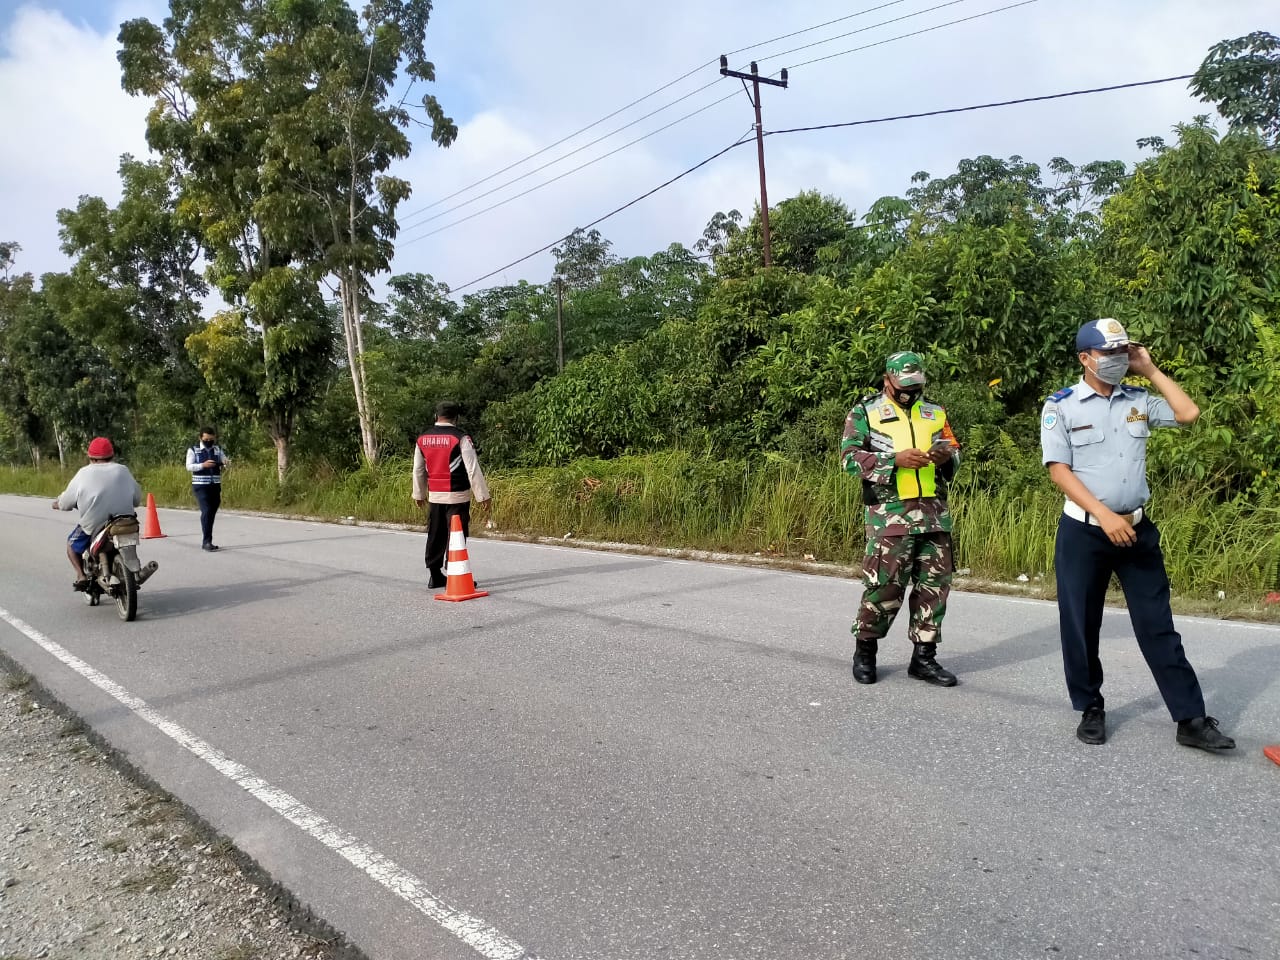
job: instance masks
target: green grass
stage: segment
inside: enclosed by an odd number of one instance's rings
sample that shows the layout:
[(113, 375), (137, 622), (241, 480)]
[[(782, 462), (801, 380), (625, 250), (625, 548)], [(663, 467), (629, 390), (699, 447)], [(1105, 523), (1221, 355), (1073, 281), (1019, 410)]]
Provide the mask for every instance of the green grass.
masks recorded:
[[(834, 467), (800, 465), (767, 455), (750, 461), (715, 461), (675, 450), (612, 460), (579, 460), (563, 467), (499, 471), (492, 476), (495, 524), (505, 534), (615, 541), (643, 546), (720, 551), (856, 565), (864, 548), (859, 484)], [(1173, 589), (1185, 611), (1280, 618), (1280, 604), (1263, 604), (1265, 594), (1280, 589), (1280, 503), (1216, 502), (1196, 490), (1158, 490), (1149, 509), (1160, 525)], [(1046, 478), (987, 491), (977, 488), (967, 473), (952, 493), (958, 567), (968, 568), (975, 579), (1011, 583), (1021, 573), (1052, 587), (1054, 538), (1062, 499)], [(392, 460), (346, 473), (324, 463), (294, 467), (284, 485), (277, 484), (273, 464), (236, 464), (225, 477), (224, 503), (227, 508), (375, 522), (423, 523), (423, 514), (410, 500), (410, 462)], [(164, 506), (193, 506), (188, 476), (181, 466), (138, 467), (139, 482)], [(0, 491), (54, 497), (64, 486), (70, 472), (0, 467)]]

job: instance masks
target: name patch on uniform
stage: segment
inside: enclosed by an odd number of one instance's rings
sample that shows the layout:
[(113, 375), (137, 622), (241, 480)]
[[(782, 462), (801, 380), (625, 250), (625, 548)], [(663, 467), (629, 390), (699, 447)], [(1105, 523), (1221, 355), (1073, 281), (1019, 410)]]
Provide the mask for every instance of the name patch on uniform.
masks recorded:
[(1042, 424), (1045, 429), (1051, 429), (1056, 425), (1058, 418), (1057, 412), (1049, 411), (1044, 414)]
[(1144, 422), (1149, 420), (1147, 413), (1140, 413), (1136, 407), (1131, 407), (1131, 411), (1126, 417), (1126, 422)]
[(894, 453), (894, 444), (892, 438), (882, 434), (874, 433), (869, 437), (869, 445), (872, 451), (886, 453)]
[(1086, 430), (1093, 429), (1093, 424), (1087, 424), (1085, 425), (1078, 426), (1071, 428), (1071, 432), (1077, 432)]

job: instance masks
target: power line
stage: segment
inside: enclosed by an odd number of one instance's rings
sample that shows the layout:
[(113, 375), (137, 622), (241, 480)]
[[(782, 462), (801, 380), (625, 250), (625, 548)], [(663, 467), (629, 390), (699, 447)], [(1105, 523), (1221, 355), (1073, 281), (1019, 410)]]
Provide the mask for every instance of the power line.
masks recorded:
[(737, 140), (719, 151), (639, 196), (591, 222), (557, 239), (522, 257), (462, 285), (450, 288), (451, 293), (466, 289), (546, 251), (570, 237), (578, 230), (587, 230), (599, 224), (656, 193), (716, 159), (733, 149), (751, 141), (748, 136)]
[[(613, 149), (593, 159), (480, 210), (429, 231), (406, 238), (401, 245), (407, 245), (429, 237), (466, 222), (523, 197), (580, 171), (622, 151), (650, 137), (718, 105), (731, 97), (736, 96), (736, 92), (699, 108), (651, 132)], [(415, 225), (419, 228), (437, 218), (433, 218)], [(464, 204), (451, 209), (459, 209)]]
[(1021, 0), (1021, 2), (1011, 4), (966, 17), (954, 20), (884, 40), (817, 58), (793, 65), (792, 70), (805, 66), (868, 49), (898, 40), (920, 35), (940, 29), (981, 18), (1034, 3), (1039, 0)]
[(1099, 87), (1047, 95), (1014, 99), (988, 103), (862, 120), (767, 131), (766, 136), (867, 125), (903, 120), (967, 112), (998, 107), (1045, 101), (1111, 91), (1161, 84), (1190, 78), (1194, 75), (1178, 75), (1165, 78)]
[(712, 60), (706, 62), (593, 122), (538, 150), (533, 153), (422, 207), (411, 216), (433, 208), (495, 178), (500, 175), (531, 160), (595, 127), (684, 80), (716, 62)]
[(864, 9), (857, 12), (833, 19), (820, 24), (802, 29), (751, 45), (727, 52), (726, 56), (732, 56), (752, 50), (786, 39), (819, 29), (903, 3), (906, 0), (891, 0), (877, 6)]
[(968, 2), (968, 0), (947, 0), (947, 1), (928, 8), (831, 37), (796, 47), (774, 54), (770, 54), (757, 58), (761, 61), (774, 60), (792, 53), (818, 46), (851, 36), (869, 31), (878, 27), (903, 21), (961, 3)]
[[(413, 224), (407, 222), (442, 202), (438, 201), (413, 213), (406, 216), (406, 222), (403, 227), (418, 227), (452, 213), (520, 181), (532, 176), (548, 168), (557, 164), (575, 154), (583, 151), (671, 107), (700, 93), (722, 80), (721, 76), (716, 79), (638, 118), (560, 156), (470, 198), (443, 211), (424, 218)], [(644, 137), (632, 141), (628, 146), (664, 130), (673, 124), (669, 124), (649, 133)], [(706, 109), (724, 101), (725, 97), (701, 109)], [(680, 120), (686, 119), (694, 114), (688, 114)], [(466, 191), (459, 191), (449, 196), (457, 196), (457, 193)], [(495, 174), (485, 180), (492, 179)]]
[[(713, 59), (705, 62), (597, 120), (526, 156), (490, 174), (421, 207), (405, 216), (411, 218), (420, 214), (488, 182), (505, 173), (571, 140), (686, 79), (717, 62)], [(891, 0), (880, 4), (818, 24), (729, 51), (728, 56), (732, 56), (810, 32), (906, 2), (906, 0)], [(708, 84), (639, 119), (642, 120), (690, 97), (712, 85)], [(612, 135), (610, 133), (559, 158), (564, 159)], [(873, 25), (869, 29), (889, 23), (896, 22), (904, 17)], [(614, 133), (633, 125), (637, 120), (612, 132)], [(849, 34), (843, 34), (821, 42), (828, 42)]]
[[(579, 171), (663, 131), (695, 115), (720, 104), (737, 94), (728, 94), (674, 121), (652, 131), (602, 155), (533, 187), (497, 202), (473, 214), (441, 226), (435, 230), (410, 237), (403, 242), (410, 243), (428, 237), (498, 208)], [(587, 148), (600, 142), (608, 137), (668, 108), (662, 107), (647, 114), (640, 118), (565, 154), (534, 169), (509, 180), (500, 185), (437, 214), (409, 223), (412, 219), (429, 208), (422, 208), (408, 215), (403, 226), (407, 229), (417, 229), (444, 217), (504, 188), (515, 184)], [(1022, 0), (1022, 2), (984, 12), (973, 16), (962, 18), (937, 25), (923, 30), (910, 32), (856, 48), (806, 62), (806, 64), (841, 56), (911, 37), (1000, 12), (1038, 1), (1036, 0)], [(880, 22), (854, 32), (860, 32), (913, 17), (960, 2), (965, 2), (965, 0), (949, 0), (949, 2), (897, 18)], [(705, 85), (667, 105), (669, 107), (702, 91), (713, 85), (717, 81)], [(817, 43), (824, 43), (840, 37), (834, 37)], [(768, 76), (775, 76), (781, 71), (775, 71)], [(839, 35), (846, 36), (850, 34)]]
[[(1041, 96), (994, 102), (963, 107), (866, 120), (765, 132), (767, 135), (804, 132), (841, 127), (883, 123), (951, 113), (972, 111), (1145, 86), (1187, 79), (1193, 75), (1182, 75), (1156, 80), (1142, 81)], [(649, 197), (739, 146), (750, 141), (751, 135), (747, 135), (652, 189), (578, 229), (584, 230), (595, 226)], [(450, 292), (459, 292), (545, 252), (572, 235), (571, 232), (507, 264), (457, 287), (452, 287)], [(1054, 193), (1092, 185), (1096, 180), (1085, 183), (1067, 185), (1048, 191)], [(901, 222), (907, 218), (858, 225), (858, 229)]]

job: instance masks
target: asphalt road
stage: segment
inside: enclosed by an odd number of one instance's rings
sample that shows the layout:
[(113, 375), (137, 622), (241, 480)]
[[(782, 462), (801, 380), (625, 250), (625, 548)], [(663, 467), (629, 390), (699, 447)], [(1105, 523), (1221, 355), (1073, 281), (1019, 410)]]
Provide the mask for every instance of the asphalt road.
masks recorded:
[(424, 585), (421, 535), (220, 514), (217, 555), (201, 553), (195, 513), (160, 511), (165, 540), (143, 541), (141, 559), (160, 561), (132, 625), (72, 594), (62, 543), (71, 522), (41, 500), (0, 496), (0, 646), (138, 765), (236, 843), (376, 960), (703, 958), (758, 960), (861, 958), (1271, 958), (1280, 956), (1280, 769), (1262, 756), (1263, 745), (1280, 742), (1280, 629), (1199, 619), (1179, 621), (1211, 709), (1241, 746), (1228, 757), (1181, 748), (1121, 611), (1108, 611), (1103, 632), (1111, 742), (1099, 748), (1078, 743), (1063, 684), (1053, 604), (970, 594), (953, 594), (940, 661), (962, 677), (957, 689), (936, 689), (907, 677), (903, 623), (882, 646), (880, 684), (863, 688), (851, 682), (849, 624), (861, 591), (855, 582), (816, 576), (478, 539), (470, 541), (472, 571), (491, 597), (460, 604), (434, 603)]

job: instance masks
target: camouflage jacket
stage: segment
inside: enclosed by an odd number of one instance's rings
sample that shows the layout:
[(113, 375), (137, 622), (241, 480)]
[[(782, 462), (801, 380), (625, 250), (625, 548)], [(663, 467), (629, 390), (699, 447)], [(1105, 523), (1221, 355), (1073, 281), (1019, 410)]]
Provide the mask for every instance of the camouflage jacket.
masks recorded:
[[(846, 418), (841, 448), (843, 470), (863, 480), (864, 518), (867, 538), (952, 531), (952, 519), (946, 501), (947, 482), (952, 478), (959, 461), (958, 443), (953, 458), (937, 467), (936, 496), (905, 499), (899, 497), (896, 482), (895, 451), (882, 449), (882, 445), (874, 443), (866, 405), (885, 402), (884, 394), (874, 394), (866, 397), (853, 407)], [(941, 408), (943, 419), (943, 435), (955, 443), (955, 438)]]

